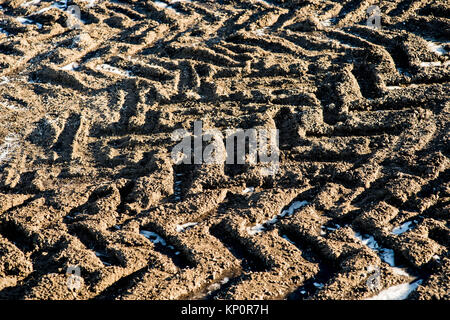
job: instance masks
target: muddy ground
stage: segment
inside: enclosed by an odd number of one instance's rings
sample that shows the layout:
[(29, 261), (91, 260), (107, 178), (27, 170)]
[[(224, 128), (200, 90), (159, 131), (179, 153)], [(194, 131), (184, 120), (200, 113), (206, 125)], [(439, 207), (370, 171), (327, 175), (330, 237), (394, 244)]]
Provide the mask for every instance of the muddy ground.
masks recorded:
[[(160, 2), (131, 0), (75, 2), (81, 9), (81, 29), (67, 28), (68, 13), (53, 1), (0, 0), (0, 299), (364, 299), (369, 298), (450, 299), (450, 229), (449, 94), (450, 6), (448, 1), (420, 0), (354, 1), (186, 1)], [(261, 164), (175, 165), (170, 156), (173, 130), (183, 128), (190, 131), (195, 120), (202, 120), (204, 128), (279, 129), (280, 165), (275, 175), (261, 176)], [(66, 270), (75, 264), (80, 267), (82, 286), (73, 292), (68, 289)], [(368, 6), (381, 6), (381, 30), (366, 26)]]

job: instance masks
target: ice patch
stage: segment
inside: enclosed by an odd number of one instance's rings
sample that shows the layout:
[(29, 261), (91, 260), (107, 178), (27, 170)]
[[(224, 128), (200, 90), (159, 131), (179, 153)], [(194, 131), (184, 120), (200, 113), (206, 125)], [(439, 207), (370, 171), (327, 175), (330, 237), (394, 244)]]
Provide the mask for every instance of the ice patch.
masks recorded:
[(159, 244), (158, 243), (164, 246), (166, 246), (166, 242), (161, 236), (154, 232), (143, 230), (141, 230), (140, 233), (141, 234), (155, 244)]
[(393, 286), (381, 291), (380, 293), (375, 296), (365, 299), (366, 300), (403, 300), (407, 298), (412, 292), (416, 290), (419, 285), (421, 284), (422, 280), (418, 280), (416, 281), (411, 283), (407, 283), (394, 286)]
[(176, 227), (176, 231), (178, 232), (182, 232), (188, 228), (192, 227), (198, 224), (199, 223), (193, 222), (189, 222), (187, 223), (186, 223), (182, 225), (177, 225)]
[(403, 223), (403, 224), (399, 226), (394, 228), (391, 232), (393, 233), (391, 234), (399, 235), (407, 231), (412, 229), (414, 225), (414, 222), (410, 221), (409, 222)]

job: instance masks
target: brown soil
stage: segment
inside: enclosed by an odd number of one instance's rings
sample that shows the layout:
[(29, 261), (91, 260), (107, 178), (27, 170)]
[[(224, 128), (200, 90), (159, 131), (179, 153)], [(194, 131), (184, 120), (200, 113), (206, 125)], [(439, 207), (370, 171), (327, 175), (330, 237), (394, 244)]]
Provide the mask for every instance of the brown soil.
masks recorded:
[[(260, 1), (206, 1), (178, 2), (165, 9), (150, 1), (122, 0), (100, 2), (89, 9), (88, 2), (78, 1), (84, 23), (79, 31), (66, 28), (67, 13), (55, 7), (39, 12), (52, 4), (48, 1), (23, 6), (25, 0), (1, 0), (0, 35), (0, 299), (366, 299), (393, 285), (423, 280), (409, 299), (450, 299), (450, 254), (449, 65), (450, 7), (444, 1), (412, 0), (381, 1), (382, 30), (366, 27), (366, 9), (376, 1), (311, 1), (279, 0), (266, 4)], [(174, 165), (169, 155), (174, 145), (170, 134), (181, 127), (190, 131), (195, 120), (202, 120), (204, 128), (276, 128), (280, 130), (281, 167), (275, 176), (260, 176), (260, 165)], [(374, 250), (356, 238), (356, 234), (371, 235), (381, 248), (393, 250), (396, 264), (408, 272), (399, 274), (382, 257), (382, 250)], [(84, 285), (75, 295), (68, 291), (66, 269), (72, 265), (79, 265)], [(252, 235), (248, 229), (271, 219), (298, 200), (308, 203)], [(369, 266), (379, 267), (381, 285), (374, 293), (367, 285)], [(413, 227), (399, 235), (391, 231), (409, 221)], [(38, 24), (23, 24), (15, 18), (23, 16)], [(177, 231), (178, 226), (193, 222), (198, 224)], [(76, 69), (62, 68), (71, 63), (79, 64)], [(164, 238), (161, 243), (150, 231)]]

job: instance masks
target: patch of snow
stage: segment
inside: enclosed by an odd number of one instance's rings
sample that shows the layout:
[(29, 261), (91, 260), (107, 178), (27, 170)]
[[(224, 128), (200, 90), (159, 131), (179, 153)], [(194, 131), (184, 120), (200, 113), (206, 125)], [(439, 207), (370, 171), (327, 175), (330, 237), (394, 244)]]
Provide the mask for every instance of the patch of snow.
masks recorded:
[(154, 4), (159, 7), (162, 8), (167, 8), (168, 6), (168, 4), (160, 1), (154, 1)]
[(389, 90), (393, 90), (402, 89), (402, 87), (398, 86), (386, 86), (386, 89)]
[(73, 71), (79, 67), (79, 64), (75, 62), (71, 62), (73, 63), (70, 63), (60, 68), (60, 70)]
[(181, 14), (173, 8), (173, 7), (168, 4), (164, 2), (158, 1), (154, 1), (154, 4), (159, 7), (163, 9), (166, 9), (171, 10), (177, 14)]
[(405, 269), (396, 267), (392, 267), (392, 270), (394, 274), (410, 277), (411, 275), (406, 272)]
[(315, 282), (314, 281), (313, 285), (318, 288), (320, 289), (324, 287), (324, 284)]
[(123, 76), (132, 77), (132, 73), (129, 71), (125, 71), (110, 65), (106, 64), (100, 64), (102, 65), (97, 65), (96, 69), (99, 70), (105, 71)]
[(265, 230), (265, 227), (264, 229), (263, 224), (258, 224), (254, 226), (250, 228), (251, 227), (247, 228), (247, 230), (248, 234), (252, 236)]
[(259, 29), (253, 31), (254, 34), (258, 36), (264, 36), (266, 35), (265, 31), (267, 30), (267, 27)]
[(371, 249), (377, 252), (382, 261), (386, 262), (387, 263), (391, 266), (395, 266), (395, 258), (394, 251), (391, 249), (384, 248), (380, 247), (378, 243), (376, 241), (373, 236), (364, 235), (364, 236), (356, 232), (355, 231), (355, 236), (365, 245), (366, 245)]
[(393, 286), (381, 291), (381, 292), (374, 296), (366, 299), (364, 300), (403, 300), (407, 298), (413, 291), (417, 289), (417, 287), (421, 284), (422, 280), (418, 280), (416, 281), (411, 283), (407, 283), (394, 286)]
[(210, 285), (209, 285), (207, 289), (208, 289), (208, 293), (207, 293), (208, 295), (213, 291), (219, 290), (220, 288), (220, 284), (218, 283), (214, 283)]
[(341, 42), (341, 45), (344, 47), (352, 49), (359, 49), (359, 47), (344, 43)]
[(141, 230), (140, 233), (141, 234), (155, 244), (159, 244), (158, 243), (164, 246), (166, 246), (166, 242), (161, 236), (154, 232), (143, 230)]
[(282, 217), (283, 217), (287, 214), (288, 216), (292, 216), (295, 211), (302, 207), (307, 205), (309, 203), (306, 201), (295, 201), (295, 202), (291, 204), (291, 205), (287, 210), (283, 210), (280, 215)]
[(97, 0), (82, 0), (85, 2), (89, 2), (87, 6), (89, 8), (91, 8), (95, 6), (97, 2), (100, 2)]
[(212, 291), (219, 290), (221, 286), (221, 285), (225, 284), (230, 281), (228, 277), (225, 277), (219, 282), (211, 284), (207, 289), (208, 289), (208, 293), (209, 295)]
[(32, 20), (22, 17), (16, 17), (16, 20), (23, 24), (32, 24), (33, 22)]
[(264, 225), (269, 225), (274, 224), (279, 221), (277, 220), (281, 217), (283, 217), (287, 215), (290, 216), (294, 214), (295, 210), (296, 210), (308, 204), (308, 202), (306, 201), (294, 201), (287, 210), (283, 210), (280, 214), (274, 216), (274, 217), (252, 227), (247, 227), (247, 231), (249, 235), (254, 235), (261, 232), (265, 230)]
[(257, 0), (257, 2), (265, 4), (265, 5), (270, 7), (274, 5), (268, 1), (264, 0)]
[(324, 20), (320, 22), (322, 25), (322, 26), (327, 27), (331, 26), (332, 25), (332, 21), (331, 19), (328, 19)]
[(21, 7), (27, 7), (31, 5), (37, 5), (39, 4), (41, 0), (31, 0), (31, 1), (24, 3), (21, 4)]
[(443, 48), (443, 46), (430, 41), (428, 41), (427, 46), (428, 44), (428, 49), (433, 52), (437, 54), (438, 55), (444, 55), (448, 52)]
[(421, 62), (420, 65), (422, 67), (435, 67), (443, 65), (441, 61), (436, 61), (434, 62)]
[(393, 233), (391, 234), (399, 235), (407, 231), (412, 229), (414, 225), (415, 224), (411, 221), (407, 221), (409, 222), (403, 223), (403, 224), (399, 226), (394, 228), (391, 232)]
[(25, 25), (31, 24), (35, 24), (36, 25), (38, 29), (42, 29), (42, 24), (38, 23), (35, 22), (27, 18), (23, 17), (16, 17), (16, 20)]
[(52, 5), (47, 7), (46, 7), (37, 11), (36, 10), (36, 14), (41, 14), (45, 12), (50, 10), (52, 7), (56, 7), (57, 8), (56, 6)]
[(10, 134), (6, 136), (4, 140), (5, 141), (4, 143), (0, 145), (0, 163), (4, 161), (5, 161), (9, 160), (8, 156), (15, 148), (16, 147), (17, 137), (11, 134)]
[(0, 85), (5, 84), (10, 82), (9, 78), (5, 76), (3, 76), (0, 78), (1, 80)]
[(182, 232), (188, 228), (192, 227), (198, 224), (197, 222), (190, 222), (186, 223), (182, 225), (177, 225), (176, 227), (176, 231), (178, 232)]
[(249, 187), (245, 188), (242, 192), (243, 193), (250, 193), (254, 192), (255, 188), (253, 187)]
[(410, 88), (418, 87), (418, 84), (402, 84), (402, 86), (386, 86), (386, 89), (389, 90), (396, 90)]
[(21, 111), (25, 110), (25, 109), (17, 107), (13, 105), (5, 103), (6, 102), (1, 102), (1, 106), (2, 105), (7, 108), (13, 111)]

